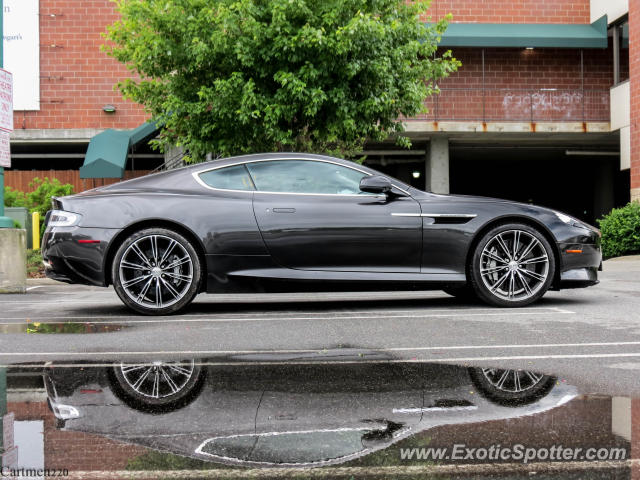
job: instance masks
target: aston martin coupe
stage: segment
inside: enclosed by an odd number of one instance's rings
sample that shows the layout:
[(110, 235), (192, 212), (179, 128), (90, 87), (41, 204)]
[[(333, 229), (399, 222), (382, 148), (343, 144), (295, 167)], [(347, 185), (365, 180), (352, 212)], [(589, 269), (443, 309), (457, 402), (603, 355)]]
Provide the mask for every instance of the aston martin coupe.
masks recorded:
[(601, 264), (600, 232), (595, 228), (565, 214), (547, 208), (491, 198), (435, 194), (419, 190), (362, 165), (345, 160), (311, 154), (281, 153), (249, 155), (214, 161), (163, 172), (53, 200), (53, 209), (47, 214), (42, 253), (48, 277), (64, 282), (113, 287), (125, 305), (142, 314), (159, 315), (177, 312), (189, 304), (199, 292), (318, 291), (369, 289), (442, 289), (455, 296), (477, 298), (499, 307), (521, 307), (537, 300), (548, 290), (595, 285)]

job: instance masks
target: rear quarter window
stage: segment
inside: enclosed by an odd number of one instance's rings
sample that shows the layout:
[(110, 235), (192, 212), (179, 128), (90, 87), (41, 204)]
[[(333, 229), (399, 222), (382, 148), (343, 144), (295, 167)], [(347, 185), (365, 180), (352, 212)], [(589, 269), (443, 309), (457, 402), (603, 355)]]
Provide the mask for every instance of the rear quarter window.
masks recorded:
[(200, 180), (205, 184), (210, 187), (218, 189), (251, 191), (255, 190), (252, 180), (244, 164), (220, 168), (204, 172), (199, 174)]

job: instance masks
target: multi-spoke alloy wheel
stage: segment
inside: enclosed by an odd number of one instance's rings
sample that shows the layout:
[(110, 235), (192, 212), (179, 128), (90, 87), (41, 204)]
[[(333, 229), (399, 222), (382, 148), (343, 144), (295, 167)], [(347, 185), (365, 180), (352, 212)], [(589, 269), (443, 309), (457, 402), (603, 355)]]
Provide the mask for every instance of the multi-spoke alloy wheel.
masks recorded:
[(472, 281), (475, 290), (482, 299), (492, 304), (500, 306), (521, 306), (533, 302), (545, 293), (553, 279), (555, 264), (553, 253), (548, 242), (541, 233), (527, 225), (513, 224), (496, 228), (486, 234), (478, 244), (471, 267)]
[(193, 375), (194, 369), (194, 362), (192, 359), (189, 363), (185, 364), (178, 362), (167, 362), (157, 361), (147, 364), (121, 364), (120, 368), (123, 378), (129, 387), (138, 394), (144, 397), (148, 397), (154, 399), (159, 399), (178, 394), (185, 386)]
[(474, 384), (486, 397), (502, 405), (515, 406), (533, 402), (544, 396), (552, 389), (556, 382), (556, 378), (539, 373), (523, 370), (488, 368), (470, 368), (469, 373)]
[(117, 390), (124, 399), (140, 407), (153, 407), (172, 408), (185, 405), (198, 390), (202, 382), (203, 373), (201, 367), (193, 360), (184, 360), (180, 361), (156, 361), (144, 363), (121, 363), (113, 367), (113, 373), (117, 382)]
[(543, 380), (544, 375), (533, 372), (521, 370), (511, 370), (491, 368), (483, 368), (482, 373), (490, 384), (494, 386), (495, 388), (504, 392), (517, 393), (529, 390)]
[(200, 277), (200, 267), (197, 254), (186, 239), (174, 232), (163, 229), (149, 229), (137, 233), (127, 239), (116, 254), (113, 270), (114, 285), (119, 296), (130, 307), (144, 314), (161, 314), (175, 312), (190, 302), (197, 291)]

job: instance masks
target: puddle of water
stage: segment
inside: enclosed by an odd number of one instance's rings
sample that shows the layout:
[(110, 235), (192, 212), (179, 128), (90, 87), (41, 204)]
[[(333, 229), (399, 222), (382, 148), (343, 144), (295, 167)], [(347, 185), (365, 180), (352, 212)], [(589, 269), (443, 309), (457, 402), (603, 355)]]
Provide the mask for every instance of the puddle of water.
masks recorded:
[(27, 322), (25, 323), (20, 323), (0, 325), (0, 334), (13, 334), (17, 333), (36, 334), (83, 334), (104, 333), (117, 332), (130, 327), (117, 324), (98, 324), (88, 323), (66, 322), (53, 323), (51, 322)]
[(533, 372), (473, 368), (436, 364), (250, 365), (209, 365), (201, 359), (187, 359), (176, 362), (150, 361), (143, 363), (106, 362), (98, 365), (55, 362), (44, 367), (18, 366), (0, 370), (7, 378), (6, 398), (8, 415), (4, 419), (6, 452), (18, 451), (17, 465), (69, 470), (72, 479), (74, 471), (115, 472), (131, 470), (149, 478), (182, 478), (200, 471), (198, 478), (223, 478), (232, 472), (233, 478), (309, 477), (309, 468), (317, 467), (312, 476), (324, 478), (389, 478), (402, 474), (404, 478), (631, 478), (631, 463), (640, 457), (640, 439), (631, 435), (640, 428), (640, 399), (583, 394), (562, 379)]

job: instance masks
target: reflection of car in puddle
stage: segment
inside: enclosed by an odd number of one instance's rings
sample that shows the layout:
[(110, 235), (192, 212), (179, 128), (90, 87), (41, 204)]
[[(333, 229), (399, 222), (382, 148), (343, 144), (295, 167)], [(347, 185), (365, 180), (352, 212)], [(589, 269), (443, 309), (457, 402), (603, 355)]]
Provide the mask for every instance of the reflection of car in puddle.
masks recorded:
[(404, 438), (440, 425), (472, 423), (537, 414), (566, 403), (576, 395), (576, 389), (547, 376), (525, 371), (490, 369), (472, 369), (438, 364), (248, 365), (205, 366), (196, 360), (178, 362), (123, 363), (104, 368), (79, 368), (53, 365), (45, 370), (45, 381), (50, 405), (61, 429), (105, 435), (120, 440), (199, 459), (241, 465), (313, 466), (340, 463), (387, 447)]

